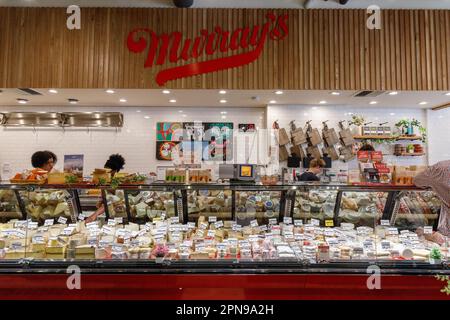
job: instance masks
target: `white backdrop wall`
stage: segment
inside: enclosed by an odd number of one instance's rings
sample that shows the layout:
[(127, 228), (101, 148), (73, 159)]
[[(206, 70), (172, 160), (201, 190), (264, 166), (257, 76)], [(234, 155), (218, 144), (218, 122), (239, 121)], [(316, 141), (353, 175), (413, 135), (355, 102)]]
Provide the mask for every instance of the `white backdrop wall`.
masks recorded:
[[(102, 167), (111, 153), (121, 153), (126, 159), (125, 172), (145, 172), (155, 171), (157, 166), (170, 166), (171, 162), (156, 160), (156, 122), (173, 121), (188, 122), (192, 121), (215, 122), (233, 122), (236, 129), (240, 123), (253, 123), (262, 129), (265, 124), (265, 108), (213, 108), (137, 107), (118, 108), (114, 107), (68, 107), (63, 109), (59, 107), (33, 107), (32, 111), (68, 111), (77, 112), (100, 111), (109, 111), (122, 112), (124, 116), (124, 127), (117, 131), (113, 129), (100, 129), (96, 130), (78, 129), (47, 129), (41, 128), (34, 130), (30, 128), (23, 128), (19, 129), (0, 127), (0, 175), (7, 180), (12, 174), (31, 167), (30, 158), (33, 153), (38, 150), (52, 150), (59, 158), (56, 168), (60, 170), (63, 168), (63, 158), (65, 154), (85, 154), (84, 175), (89, 175), (94, 168)], [(25, 111), (26, 107), (0, 107), (0, 112), (10, 111)], [(4, 169), (9, 166), (10, 170), (6, 173)], [(227, 115), (221, 114), (226, 109)]]
[(439, 110), (437, 111), (427, 110), (428, 131), (430, 139), (429, 140), (429, 164), (432, 165), (440, 161), (446, 160), (450, 160), (450, 108)]
[[(318, 128), (320, 132), (323, 126), (322, 122), (328, 120), (327, 124), (329, 128), (334, 128), (339, 132), (338, 122), (344, 120), (351, 120), (352, 113), (354, 114), (363, 115), (367, 122), (373, 122), (374, 126), (387, 121), (386, 126), (394, 127), (395, 122), (403, 118), (414, 118), (420, 120), (425, 127), (427, 125), (426, 116), (426, 110), (416, 108), (414, 109), (401, 108), (359, 107), (335, 106), (320, 106), (290, 105), (286, 106), (278, 105), (270, 105), (267, 109), (267, 126), (271, 127), (273, 122), (277, 119), (281, 129), (284, 128), (289, 132), (289, 121), (296, 120), (297, 127), (304, 127), (306, 121), (312, 120), (311, 124), (314, 128)], [(385, 160), (390, 163), (402, 165), (415, 164), (419, 165), (423, 164), (427, 164), (427, 157), (397, 157), (393, 156), (385, 156)], [(336, 168), (356, 168), (357, 164), (355, 159), (346, 164), (341, 161), (334, 161), (333, 166)], [(393, 154), (393, 145), (377, 145), (375, 149), (383, 151), (384, 154)], [(410, 142), (400, 142), (399, 143), (407, 144)], [(416, 141), (412, 143), (421, 143)], [(321, 149), (322, 145), (318, 147)]]

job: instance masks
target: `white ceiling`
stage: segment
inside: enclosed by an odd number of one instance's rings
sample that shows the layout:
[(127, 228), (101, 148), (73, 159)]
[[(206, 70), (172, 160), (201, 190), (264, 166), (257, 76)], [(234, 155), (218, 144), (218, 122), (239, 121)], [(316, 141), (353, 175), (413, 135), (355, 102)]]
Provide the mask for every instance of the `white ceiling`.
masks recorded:
[[(450, 0), (351, 0), (344, 6), (340, 5), (337, 0), (331, 0), (327, 1), (321, 0), (228, 0), (194, 0), (194, 7), (254, 8), (303, 8), (306, 3), (306, 8), (366, 8), (371, 5), (376, 5), (386, 9), (450, 9)], [(0, 0), (0, 6), (37, 6), (66, 7), (70, 5), (78, 5), (82, 7), (173, 7), (173, 0)]]
[[(47, 89), (34, 89), (43, 94), (39, 96), (33, 96), (22, 94), (17, 89), (4, 89), (0, 96), (0, 106), (17, 106), (34, 108), (32, 106), (70, 106), (67, 99), (74, 98), (79, 100), (78, 105), (83, 106), (167, 106), (184, 107), (188, 106), (209, 107), (261, 107), (269, 104), (290, 105), (314, 105), (321, 106), (320, 101), (326, 101), (326, 105), (338, 105), (360, 107), (379, 107), (391, 108), (395, 107), (416, 108), (430, 108), (450, 102), (450, 95), (446, 95), (446, 92), (400, 92), (393, 96), (386, 92), (377, 97), (354, 98), (355, 91), (341, 91), (339, 96), (332, 95), (330, 91), (285, 91), (278, 96), (274, 91), (260, 90), (235, 90), (229, 91), (225, 94), (220, 94), (218, 90), (170, 90), (170, 94), (163, 94), (162, 90), (132, 89), (120, 89), (110, 94), (101, 89), (58, 89), (58, 93), (54, 94), (49, 93)], [(24, 98), (30, 101), (26, 105), (18, 104), (17, 98)], [(227, 103), (220, 103), (220, 99), (225, 99)], [(425, 105), (419, 105), (423, 101), (429, 102)], [(170, 99), (175, 99), (177, 103), (171, 103)], [(120, 99), (126, 99), (126, 102), (120, 102)], [(375, 100), (377, 104), (369, 104)], [(270, 102), (275, 99), (275, 103)]]

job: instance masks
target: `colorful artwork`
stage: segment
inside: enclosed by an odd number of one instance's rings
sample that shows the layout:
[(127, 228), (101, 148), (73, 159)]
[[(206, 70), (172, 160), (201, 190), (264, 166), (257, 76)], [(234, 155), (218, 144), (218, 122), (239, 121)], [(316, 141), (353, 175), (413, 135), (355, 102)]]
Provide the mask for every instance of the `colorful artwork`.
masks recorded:
[(204, 123), (200, 122), (184, 122), (183, 125), (184, 132), (183, 139), (185, 141), (203, 141), (204, 139), (205, 128)]
[(156, 158), (157, 160), (168, 161), (172, 161), (172, 151), (175, 146), (179, 144), (179, 142), (173, 141), (157, 141), (156, 146)]
[(233, 147), (232, 148), (233, 136), (233, 123), (222, 123), (205, 123), (205, 128), (204, 141), (207, 141), (209, 143), (208, 150), (208, 160), (231, 160)]
[(255, 132), (256, 128), (255, 124), (240, 124), (238, 125), (239, 131), (240, 132)]
[(81, 178), (83, 177), (84, 157), (84, 155), (64, 155), (64, 172), (73, 174), (78, 177)]
[(183, 135), (183, 124), (178, 122), (158, 122), (156, 126), (157, 134), (157, 138), (156, 136), (157, 141), (180, 141), (180, 137), (184, 136)]

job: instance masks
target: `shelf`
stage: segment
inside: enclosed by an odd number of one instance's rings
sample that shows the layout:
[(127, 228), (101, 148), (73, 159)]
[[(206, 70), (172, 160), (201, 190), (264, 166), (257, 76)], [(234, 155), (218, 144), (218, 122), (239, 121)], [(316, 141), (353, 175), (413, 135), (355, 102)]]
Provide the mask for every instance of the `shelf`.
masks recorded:
[(357, 140), (368, 139), (383, 139), (388, 140), (392, 139), (399, 140), (420, 140), (423, 138), (419, 136), (399, 136), (397, 137), (389, 135), (357, 135), (352, 137)]
[(424, 153), (403, 153), (400, 155), (394, 155), (400, 157), (415, 156), (423, 156), (426, 154)]

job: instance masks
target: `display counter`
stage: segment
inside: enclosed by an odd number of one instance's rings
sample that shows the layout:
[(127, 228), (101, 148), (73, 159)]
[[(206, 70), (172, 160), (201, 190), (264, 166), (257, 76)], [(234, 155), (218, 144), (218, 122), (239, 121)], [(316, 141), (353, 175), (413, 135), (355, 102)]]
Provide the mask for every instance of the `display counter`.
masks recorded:
[[(327, 184), (264, 185), (220, 184), (173, 184), (157, 183), (150, 185), (127, 185), (112, 189), (107, 186), (69, 185), (24, 185), (0, 184), (0, 274), (3, 279), (14, 279), (15, 275), (46, 286), (45, 275), (53, 279), (63, 278), (69, 266), (78, 266), (95, 287), (107, 277), (169, 277), (175, 286), (166, 288), (176, 294), (176, 286), (190, 277), (202, 281), (214, 276), (217, 286), (229, 286), (238, 275), (243, 279), (239, 288), (247, 292), (259, 275), (269, 282), (277, 278), (292, 276), (300, 287), (305, 288), (305, 279), (322, 279), (321, 285), (340, 277), (349, 277), (346, 286), (355, 281), (367, 280), (369, 267), (376, 266), (381, 274), (413, 282), (424, 281), (433, 286), (440, 286), (440, 282), (431, 278), (437, 274), (450, 274), (447, 263), (448, 253), (448, 239), (440, 244), (432, 241), (440, 213), (440, 201), (433, 192), (406, 186), (358, 186)], [(25, 282), (3, 281), (0, 287), (0, 294), (12, 288), (23, 289), (28, 286)], [(91, 214), (102, 205), (105, 213), (92, 220)], [(202, 284), (187, 281), (203, 296), (207, 291), (201, 291)], [(146, 292), (156, 290), (147, 280), (141, 280), (149, 285)]]

